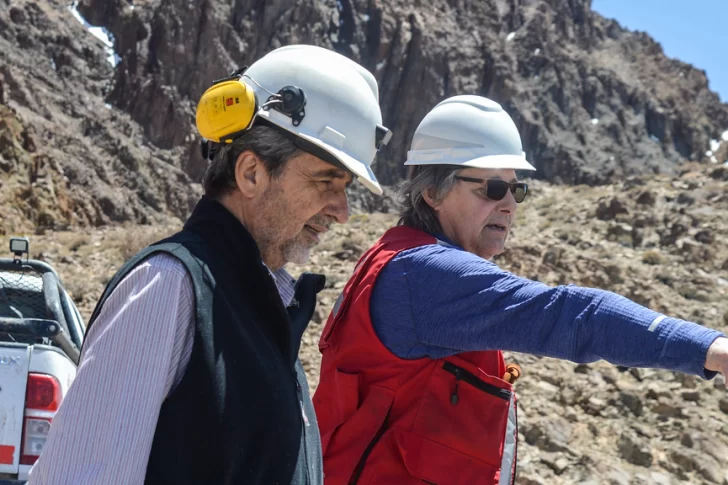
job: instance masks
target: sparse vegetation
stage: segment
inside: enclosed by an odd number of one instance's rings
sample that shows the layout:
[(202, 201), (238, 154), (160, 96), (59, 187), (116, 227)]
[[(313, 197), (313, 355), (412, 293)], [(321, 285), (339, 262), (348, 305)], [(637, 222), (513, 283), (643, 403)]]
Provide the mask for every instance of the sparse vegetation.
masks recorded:
[(657, 265), (665, 263), (665, 259), (659, 251), (654, 250), (650, 250), (643, 253), (642, 260), (643, 263), (651, 265)]
[(86, 234), (80, 234), (72, 240), (68, 246), (68, 249), (73, 252), (77, 251), (83, 246), (87, 246), (90, 242), (90, 237)]
[(129, 226), (123, 233), (118, 243), (118, 248), (122, 258), (125, 261), (129, 259), (142, 249), (150, 244), (159, 240), (173, 233), (174, 229), (170, 228), (162, 228), (154, 226)]

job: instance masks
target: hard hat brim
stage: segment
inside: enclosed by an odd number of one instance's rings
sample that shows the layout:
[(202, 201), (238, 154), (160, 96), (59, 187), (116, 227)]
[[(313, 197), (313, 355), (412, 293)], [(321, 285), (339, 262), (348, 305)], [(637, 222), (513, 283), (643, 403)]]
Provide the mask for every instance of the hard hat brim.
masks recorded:
[[(382, 195), (383, 191), (375, 175), (369, 166), (352, 157), (343, 151), (313, 136), (291, 130), (287, 125), (282, 125), (272, 119), (270, 112), (260, 109), (257, 115), (258, 119), (286, 132), (290, 136), (302, 140), (316, 148), (324, 151), (346, 169), (353, 173), (358, 181), (362, 183), (366, 188), (376, 195)], [(333, 160), (325, 160), (329, 157), (320, 156), (323, 160), (333, 164)]]
[(426, 156), (420, 156), (414, 151), (408, 152), (408, 159), (404, 165), (453, 165), (467, 167), (490, 169), (506, 169), (535, 171), (537, 169), (527, 161), (524, 155), (513, 155), (509, 154), (489, 155), (469, 159), (457, 158), (444, 158), (436, 156), (427, 156), (432, 155), (435, 150), (426, 150)]

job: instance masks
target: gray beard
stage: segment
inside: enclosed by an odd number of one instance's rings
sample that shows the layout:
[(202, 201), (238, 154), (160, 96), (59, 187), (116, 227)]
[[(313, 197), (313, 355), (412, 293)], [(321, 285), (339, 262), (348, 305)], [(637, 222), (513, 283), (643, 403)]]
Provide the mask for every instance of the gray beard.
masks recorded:
[(302, 265), (306, 263), (310, 256), (311, 248), (302, 242), (297, 238), (287, 241), (281, 246), (281, 251), (284, 261)]
[[(312, 245), (307, 242), (303, 233), (305, 227), (297, 234), (293, 238), (280, 242), (278, 228), (268, 226), (261, 228), (257, 238), (260, 250), (262, 255), (279, 255), (283, 258), (282, 265), (288, 262), (296, 264), (305, 264), (310, 256)], [(279, 217), (286, 217), (287, 207), (277, 198), (277, 194), (271, 190), (258, 208), (258, 213), (268, 218)], [(333, 221), (331, 217), (318, 214), (307, 221), (328, 227)]]

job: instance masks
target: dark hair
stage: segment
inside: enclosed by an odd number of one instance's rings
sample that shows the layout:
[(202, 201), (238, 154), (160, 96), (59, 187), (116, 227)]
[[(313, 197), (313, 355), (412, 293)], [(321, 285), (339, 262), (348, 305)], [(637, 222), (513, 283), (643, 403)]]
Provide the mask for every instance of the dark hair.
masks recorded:
[(424, 197), (426, 191), (433, 189), (433, 198), (437, 201), (441, 201), (451, 190), (455, 182), (455, 175), (463, 168), (459, 166), (447, 165), (422, 165), (415, 168), (414, 174), (403, 183), (399, 191), (399, 203), (401, 204), (400, 217), (397, 225), (404, 225), (425, 231), (431, 234), (440, 233), (442, 229), (435, 211), (427, 202)]
[(222, 145), (214, 155), (204, 176), (202, 184), (206, 196), (216, 199), (236, 188), (235, 175), (235, 167), (237, 159), (243, 151), (249, 150), (256, 154), (263, 162), (266, 169), (272, 178), (277, 178), (282, 174), (288, 161), (302, 152), (291, 140), (277, 129), (261, 124), (254, 126), (229, 144)]

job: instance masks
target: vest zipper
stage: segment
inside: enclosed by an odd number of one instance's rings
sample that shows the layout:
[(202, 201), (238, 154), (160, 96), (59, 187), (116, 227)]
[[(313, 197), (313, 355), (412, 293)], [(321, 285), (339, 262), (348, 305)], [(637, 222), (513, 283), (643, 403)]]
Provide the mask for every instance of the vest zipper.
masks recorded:
[(511, 391), (504, 389), (483, 381), (473, 374), (462, 368), (446, 360), (443, 365), (443, 369), (455, 376), (455, 387), (450, 400), (453, 405), (457, 404), (459, 400), (458, 391), (459, 381), (464, 381), (477, 389), (492, 395), (503, 400), (510, 401), (511, 397)]
[(459, 399), (458, 392), (459, 386), (459, 382), (461, 378), (461, 370), (460, 368), (456, 368), (454, 369), (455, 379), (455, 385), (454, 390), (451, 396), (451, 403), (452, 405), (456, 405), (458, 403)]
[(390, 414), (391, 406), (387, 413), (383, 422), (376, 434), (370, 442), (360, 458), (349, 482), (349, 485), (355, 485), (358, 481), (363, 471), (367, 459), (373, 450), (374, 447), (381, 438), (387, 428), (389, 415)]

